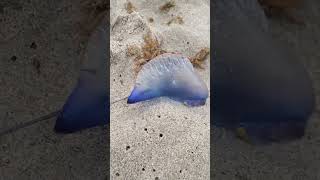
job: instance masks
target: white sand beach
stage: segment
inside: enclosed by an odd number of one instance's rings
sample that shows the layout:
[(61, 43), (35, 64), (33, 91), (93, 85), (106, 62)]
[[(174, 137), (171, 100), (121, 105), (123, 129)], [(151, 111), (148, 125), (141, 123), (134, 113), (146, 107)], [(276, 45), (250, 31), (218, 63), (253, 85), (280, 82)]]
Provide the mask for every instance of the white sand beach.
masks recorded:
[[(135, 11), (131, 13), (127, 13), (126, 6), (127, 1), (113, 1), (111, 3), (111, 44), (110, 90), (111, 98), (111, 121), (110, 125), (111, 139), (111, 178), (117, 179), (209, 179), (209, 166), (210, 106), (209, 98), (205, 106), (191, 108), (167, 98), (160, 98), (135, 104), (128, 105), (126, 101), (135, 83), (135, 78), (133, 58), (127, 56), (127, 47), (131, 45), (141, 46), (144, 41), (143, 37), (150, 31), (161, 43), (161, 48), (169, 52), (179, 52), (187, 56), (192, 56), (202, 49), (210, 47), (210, 9), (208, 0), (175, 1), (175, 6), (165, 13), (158, 9), (168, 1), (131, 1)], [(210, 65), (208, 56), (204, 65), (204, 69), (196, 69), (209, 88), (209, 69)], [(172, 22), (169, 26), (167, 22), (179, 16), (183, 19), (183, 23)]]
[[(209, 1), (185, 0), (176, 0), (176, 6), (165, 14), (159, 12), (159, 8), (165, 1), (155, 1), (137, 0), (131, 1), (137, 10), (129, 15), (124, 8), (125, 0), (111, 0), (111, 22), (114, 29), (111, 47), (112, 54), (111, 69), (111, 141), (111, 179), (194, 179), (209, 179), (209, 103), (205, 106), (190, 109), (178, 102), (163, 98), (132, 105), (126, 105), (126, 98), (134, 86), (133, 58), (125, 55), (127, 44), (139, 44), (143, 42), (142, 35), (150, 29), (161, 38), (163, 48), (169, 51), (178, 51), (186, 55), (191, 56), (202, 48), (209, 46)], [(79, 0), (63, 0), (59, 1), (37, 0), (24, 1), (12, 0), (2, 0), (0, 6), (0, 127), (6, 129), (42, 116), (60, 109), (77, 81), (80, 64), (80, 57), (75, 35), (79, 32), (78, 17), (81, 16)], [(107, 160), (108, 146), (106, 129), (98, 127), (67, 135), (58, 135), (53, 130), (55, 118), (52, 118), (0, 137), (0, 179), (4, 177), (8, 180), (24, 179), (37, 180), (75, 179), (79, 180), (98, 179), (106, 179), (108, 173)], [(237, 179), (267, 180), (274, 179), (281, 180), (320, 179), (319, 168), (320, 158), (319, 105), (316, 110), (308, 126), (305, 137), (301, 140), (285, 144), (275, 144), (264, 147), (254, 147), (230, 135), (216, 137), (212, 147), (215, 153), (211, 157), (214, 174), (212, 178), (220, 180)], [(320, 49), (320, 2), (316, 0), (306, 0), (304, 5), (295, 12), (305, 20), (305, 27), (289, 23), (281, 18), (268, 20), (274, 37), (286, 43), (296, 52), (307, 67), (315, 83), (315, 91), (319, 103), (320, 77)], [(209, 63), (206, 59), (205, 70), (197, 69), (209, 87)], [(184, 24), (174, 23), (168, 26), (172, 14), (183, 17)], [(133, 23), (114, 24), (120, 17)], [(148, 22), (150, 17), (154, 19), (153, 23)]]

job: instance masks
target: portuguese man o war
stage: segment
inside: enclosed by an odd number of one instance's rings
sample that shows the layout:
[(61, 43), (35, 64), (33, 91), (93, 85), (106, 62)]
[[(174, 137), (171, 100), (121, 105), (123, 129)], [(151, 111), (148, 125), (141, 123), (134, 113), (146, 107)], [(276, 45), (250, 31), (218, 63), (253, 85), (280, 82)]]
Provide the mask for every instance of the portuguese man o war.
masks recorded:
[(195, 71), (192, 64), (188, 58), (180, 54), (174, 53), (166, 53), (156, 57), (143, 66), (137, 77), (136, 83), (128, 99), (127, 103), (131, 104), (155, 98), (163, 96), (179, 101), (183, 103), (188, 106), (199, 106), (204, 105), (208, 96), (208, 88), (204, 82)]
[(86, 55), (80, 71), (80, 76), (76, 85), (76, 86), (69, 97), (56, 121), (55, 128), (55, 132), (66, 133), (70, 133), (84, 129), (100, 125), (106, 125), (109, 121), (109, 101), (107, 85), (107, 62), (108, 58), (107, 51), (107, 43), (108, 41), (106, 23), (104, 19), (91, 35), (88, 42)]

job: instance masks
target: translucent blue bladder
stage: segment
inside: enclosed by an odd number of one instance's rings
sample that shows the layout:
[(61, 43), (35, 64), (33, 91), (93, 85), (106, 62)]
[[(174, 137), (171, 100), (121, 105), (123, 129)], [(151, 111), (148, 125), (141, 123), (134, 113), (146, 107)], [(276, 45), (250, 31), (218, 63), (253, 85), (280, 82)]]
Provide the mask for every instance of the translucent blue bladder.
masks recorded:
[(138, 74), (136, 82), (134, 87), (128, 99), (128, 104), (131, 104), (163, 96), (179, 101), (189, 106), (195, 106), (204, 105), (208, 96), (208, 89), (206, 85), (194, 69), (188, 58), (179, 54), (170, 53), (166, 53), (156, 57), (143, 66), (141, 70)]

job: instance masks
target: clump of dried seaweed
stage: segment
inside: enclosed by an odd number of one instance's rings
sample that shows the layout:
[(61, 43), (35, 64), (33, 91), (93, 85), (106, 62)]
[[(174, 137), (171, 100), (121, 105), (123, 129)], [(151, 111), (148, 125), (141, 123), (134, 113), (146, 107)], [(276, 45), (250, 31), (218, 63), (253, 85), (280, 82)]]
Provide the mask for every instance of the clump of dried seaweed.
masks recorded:
[(201, 49), (197, 54), (196, 52), (195, 56), (189, 58), (192, 64), (196, 67), (203, 69), (203, 66), (202, 65), (209, 54), (210, 53), (210, 49), (208, 48), (205, 48)]
[(125, 4), (125, 8), (127, 12), (127, 13), (131, 14), (133, 12), (137, 10), (136, 7), (132, 4), (133, 3), (129, 1)]
[(109, 16), (107, 16), (109, 9), (110, 11), (109, 1), (101, 0), (82, 0), (81, 2), (80, 0), (81, 10), (81, 16), (79, 16), (79, 28), (78, 26), (79, 31), (75, 36), (75, 40), (77, 41), (80, 46), (80, 52), (82, 52), (82, 56), (83, 56), (85, 51), (82, 50), (85, 49), (87, 45), (88, 39), (93, 30), (100, 24), (103, 19), (106, 20), (106, 25), (108, 20), (109, 22)]
[(162, 50), (160, 46), (161, 45), (157, 38), (155, 37), (150, 33), (148, 33), (143, 37), (144, 41), (144, 43), (141, 48), (135, 45), (128, 46), (127, 49), (127, 55), (130, 56), (134, 56), (134, 63), (135, 65), (134, 70), (136, 73), (139, 72), (143, 65), (155, 57), (162, 54), (166, 52), (167, 51)]
[(179, 24), (183, 24), (184, 22), (182, 17), (181, 16), (178, 16), (174, 17), (169, 21), (167, 23), (168, 26), (172, 24), (173, 23)]
[(161, 45), (157, 38), (150, 33), (149, 33), (143, 37), (144, 41), (145, 44), (142, 46), (142, 50), (143, 56), (145, 59), (150, 60), (155, 57), (166, 52), (167, 51), (165, 51), (161, 49)]
[[(137, 73), (141, 70), (142, 66), (155, 57), (162, 54), (168, 52), (161, 48), (161, 45), (157, 38), (150, 33), (148, 33), (143, 37), (144, 41), (144, 43), (141, 48), (139, 46), (135, 45), (131, 45), (127, 47), (127, 56), (132, 57), (134, 57), (134, 69), (135, 73)], [(204, 69), (202, 65), (209, 54), (209, 48), (203, 48), (197, 53), (193, 57), (189, 58), (191, 63), (196, 67)]]
[(96, 28), (103, 18), (108, 18), (107, 13), (108, 12), (110, 8), (109, 5), (109, 1), (101, 0), (83, 0), (81, 3), (83, 15), (84, 16), (79, 18), (81, 19), (80, 26), (81, 26), (80, 29), (82, 29), (84, 33), (88, 34), (89, 35), (92, 31), (92, 30)]
[(136, 56), (135, 57), (142, 55), (141, 54), (141, 49), (136, 45), (129, 45), (127, 48), (127, 56), (132, 57)]
[(175, 5), (175, 1), (172, 0), (168, 2), (161, 6), (160, 6), (159, 10), (162, 12), (166, 13), (170, 11), (169, 10), (173, 8), (174, 6), (175, 8), (176, 3)]
[(295, 14), (294, 13), (292, 10), (296, 9), (301, 6), (303, 1), (301, 0), (281, 0), (283, 1), (277, 0), (259, 0), (260, 5), (262, 6), (264, 10), (266, 15), (269, 17), (284, 17), (289, 21), (292, 23), (300, 25), (305, 25), (305, 23), (303, 19)]
[(260, 4), (265, 5), (272, 7), (285, 8), (294, 8), (299, 6), (300, 4), (301, 6), (302, 1), (300, 0), (258, 0)]

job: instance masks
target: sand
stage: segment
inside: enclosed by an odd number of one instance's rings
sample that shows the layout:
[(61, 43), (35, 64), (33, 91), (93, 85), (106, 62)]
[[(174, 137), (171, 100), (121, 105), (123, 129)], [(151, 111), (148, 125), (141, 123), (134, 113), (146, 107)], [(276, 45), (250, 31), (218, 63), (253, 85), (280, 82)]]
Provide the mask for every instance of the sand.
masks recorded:
[[(181, 1), (176, 1), (175, 6), (167, 12), (161, 12), (159, 9), (166, 1), (130, 1), (136, 10), (129, 14), (125, 8), (126, 1), (115, 1), (111, 2), (111, 75), (110, 79), (111, 107), (111, 122), (110, 126), (111, 132), (111, 178), (117, 179), (209, 179), (209, 147), (210, 125), (209, 100), (205, 106), (193, 108), (187, 107), (180, 103), (166, 98), (162, 98), (131, 105), (126, 104), (126, 99), (134, 86), (135, 80), (133, 58), (127, 56), (127, 46), (143, 44), (143, 36), (149, 32), (161, 42), (161, 48), (170, 52), (179, 52), (187, 56), (192, 56), (203, 48), (210, 47), (210, 17), (209, 1), (205, 0)], [(209, 56), (203, 69), (196, 69), (209, 88)], [(172, 22), (169, 26), (167, 23), (178, 16), (182, 17), (184, 23)], [(151, 17), (154, 22), (149, 22)]]
[[(0, 2), (0, 128), (6, 128), (46, 114), (61, 108), (77, 79), (79, 67), (79, 48), (74, 44), (75, 40), (74, 34), (78, 31), (77, 20), (79, 13), (79, 1), (71, 0), (52, 1), (34, 0), (29, 1), (5, 0)], [(131, 59), (126, 57), (119, 48), (119, 61), (114, 61), (111, 67), (118, 67), (122, 71), (112, 71), (115, 82), (111, 79), (113, 89), (124, 92), (113, 91), (117, 96), (113, 100), (112, 115), (116, 121), (111, 123), (112, 132), (112, 161), (119, 160), (112, 167), (112, 176), (116, 179), (124, 179), (125, 175), (131, 179), (139, 178), (144, 179), (171, 179), (208, 179), (208, 164), (209, 130), (207, 110), (209, 106), (193, 109), (187, 108), (178, 103), (164, 98), (150, 102), (131, 106), (126, 105), (125, 100), (116, 101), (129, 95), (134, 77), (126, 76), (121, 86), (119, 74), (132, 73)], [(53, 179), (104, 179), (108, 173), (106, 156), (108, 146), (106, 140), (106, 129), (98, 127), (70, 135), (56, 135), (53, 131), (54, 119), (42, 122), (8, 135), (0, 137), (0, 179)], [(217, 133), (213, 146), (214, 150), (212, 167), (215, 179), (247, 179), (258, 180), (307, 179), (314, 180), (319, 179), (320, 148), (319, 119), (318, 107), (307, 129), (307, 134), (302, 140), (282, 145), (275, 144), (267, 147), (253, 147), (228, 134), (222, 137)], [(320, 21), (320, 3), (316, 0), (306, 0), (306, 5), (297, 12), (305, 19), (307, 26), (303, 27), (291, 24), (284, 20), (270, 20), (274, 37), (287, 43), (298, 53), (310, 72), (315, 83), (315, 90), (319, 95)], [(143, 22), (153, 13), (154, 23), (145, 23), (151, 28), (172, 33), (178, 30), (184, 31), (186, 26), (192, 21), (190, 16), (183, 15), (185, 25), (173, 24), (167, 28), (164, 24), (170, 20), (170, 14), (181, 13), (195, 16), (196, 12), (206, 13), (195, 8), (188, 8), (190, 0), (177, 3), (177, 8), (166, 15), (160, 15), (157, 8), (164, 2), (156, 1), (158, 5), (150, 9), (147, 1), (132, 1), (137, 8)], [(179, 51), (188, 55), (196, 52), (201, 45), (207, 45), (209, 38), (197, 42), (193, 36), (183, 33), (178, 38), (173, 33), (170, 39), (164, 38), (163, 48)], [(113, 0), (113, 3), (117, 2), (117, 10), (112, 16), (113, 24), (117, 18), (114, 14), (127, 15), (122, 7), (125, 2)], [(207, 70), (199, 70), (203, 78), (208, 82)], [(194, 1), (195, 7), (205, 7), (206, 3)], [(38, 74), (37, 66), (34, 57), (40, 60), (40, 74)], [(191, 39), (189, 45), (185, 45), (187, 39)], [(168, 43), (182, 43), (176, 46)], [(164, 37), (170, 36), (162, 32)], [(34, 50), (33, 41), (37, 46)], [(123, 66), (125, 59), (128, 64)]]
[[(311, 119), (306, 130), (306, 134), (302, 139), (286, 144), (274, 144), (266, 146), (252, 146), (236, 138), (232, 135), (228, 133), (224, 134), (218, 129), (212, 129), (217, 132), (214, 136), (212, 147), (215, 153), (212, 157), (214, 176), (211, 178), (227, 180), (231, 179), (266, 180), (274, 179), (279, 180), (303, 180), (308, 179), (313, 180), (320, 179), (319, 167), (320, 159), (319, 142), (320, 138), (318, 105)], [(295, 16), (300, 16), (306, 23), (305, 27), (295, 24), (290, 23), (286, 18), (275, 18), (269, 19), (270, 29), (275, 39), (280, 41), (287, 45), (298, 54), (299, 58), (306, 66), (311, 75), (315, 88), (315, 92), (317, 95), (317, 105), (319, 102), (319, 68), (320, 46), (319, 42), (320, 38), (320, 2), (313, 0), (305, 0), (303, 6), (296, 10), (293, 10)]]
[[(79, 26), (81, 14), (79, 1), (68, 0), (58, 1), (49, 1), (35, 0), (27, 1), (5, 0), (0, 2), (0, 128), (10, 128), (17, 124), (26, 122), (60, 109), (77, 81), (80, 65), (80, 49), (76, 35), (79, 31)], [(106, 165), (108, 144), (106, 140), (107, 132), (105, 128), (99, 127), (68, 135), (56, 135), (53, 130), (55, 119), (53, 118), (4, 136), (0, 136), (0, 179), (10, 180), (23, 179), (46, 179), (50, 180), (63, 179), (104, 179), (108, 173)]]

